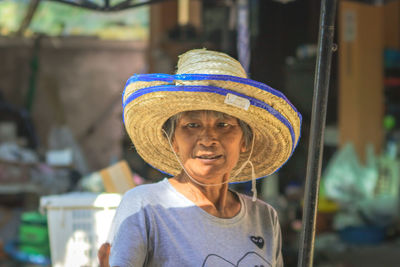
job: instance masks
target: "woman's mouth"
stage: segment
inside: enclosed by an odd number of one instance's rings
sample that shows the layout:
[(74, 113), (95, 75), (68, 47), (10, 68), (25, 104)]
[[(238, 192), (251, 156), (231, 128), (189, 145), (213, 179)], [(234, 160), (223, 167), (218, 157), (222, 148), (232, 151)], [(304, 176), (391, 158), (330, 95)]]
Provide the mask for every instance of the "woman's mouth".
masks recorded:
[(218, 159), (222, 157), (222, 155), (200, 155), (195, 157), (202, 160), (209, 160), (209, 161)]

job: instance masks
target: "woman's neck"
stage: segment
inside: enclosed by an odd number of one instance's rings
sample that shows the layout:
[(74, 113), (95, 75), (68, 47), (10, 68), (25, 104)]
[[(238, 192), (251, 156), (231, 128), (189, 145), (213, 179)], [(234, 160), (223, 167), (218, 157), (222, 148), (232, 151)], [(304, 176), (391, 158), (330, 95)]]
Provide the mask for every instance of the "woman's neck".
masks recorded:
[(170, 179), (171, 184), (175, 189), (197, 205), (204, 210), (214, 216), (222, 218), (230, 218), (236, 215), (240, 210), (240, 202), (238, 198), (235, 194), (228, 190), (228, 183), (223, 184), (215, 186), (208, 186), (200, 185), (194, 182), (188, 177), (182, 173)]

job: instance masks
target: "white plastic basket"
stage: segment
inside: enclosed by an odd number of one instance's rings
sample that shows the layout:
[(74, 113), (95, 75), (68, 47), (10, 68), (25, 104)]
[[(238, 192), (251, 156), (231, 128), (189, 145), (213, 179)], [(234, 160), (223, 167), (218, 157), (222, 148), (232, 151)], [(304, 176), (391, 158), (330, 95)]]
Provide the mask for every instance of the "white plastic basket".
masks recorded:
[(115, 213), (116, 208), (119, 204), (122, 196), (118, 194), (99, 194), (86, 192), (82, 193), (75, 192), (61, 195), (45, 196), (40, 199), (40, 206), (42, 211), (47, 211), (52, 267), (97, 267), (99, 264), (97, 258), (97, 252), (101, 244), (105, 242)]

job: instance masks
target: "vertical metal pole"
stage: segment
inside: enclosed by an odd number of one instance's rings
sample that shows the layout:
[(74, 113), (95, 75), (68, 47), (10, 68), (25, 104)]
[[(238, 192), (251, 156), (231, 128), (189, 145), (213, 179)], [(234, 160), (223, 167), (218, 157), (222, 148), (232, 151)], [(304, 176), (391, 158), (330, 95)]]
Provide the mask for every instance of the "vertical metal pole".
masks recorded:
[(249, 19), (249, 0), (238, 0), (237, 5), (238, 10), (237, 27), (237, 44), (238, 58), (246, 73), (249, 73), (250, 63), (250, 56), (251, 58), (250, 49), (250, 42)]
[(336, 0), (322, 0), (321, 4), (320, 19), (320, 24), (318, 42), (318, 49), (314, 85), (314, 90), (308, 153), (306, 181), (304, 198), (302, 232), (300, 242), (298, 265), (300, 267), (311, 267), (313, 263), (315, 228), (319, 187), (319, 183), (321, 171), (323, 148), (323, 140), (326, 115), (330, 73), (333, 48), (334, 25), (336, 9)]

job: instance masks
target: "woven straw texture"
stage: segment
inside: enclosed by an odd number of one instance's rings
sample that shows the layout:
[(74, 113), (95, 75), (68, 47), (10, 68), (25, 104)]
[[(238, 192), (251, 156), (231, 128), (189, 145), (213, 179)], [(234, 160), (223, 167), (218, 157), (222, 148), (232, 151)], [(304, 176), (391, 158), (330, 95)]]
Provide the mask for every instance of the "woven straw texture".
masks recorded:
[[(146, 162), (158, 169), (172, 175), (176, 175), (181, 172), (181, 168), (174, 155), (162, 130), (162, 126), (168, 118), (180, 112), (194, 110), (215, 110), (234, 116), (246, 122), (253, 130), (255, 142), (251, 160), (255, 168), (256, 177), (264, 177), (276, 171), (289, 159), (300, 136), (301, 116), (297, 111), (285, 98), (262, 89), (255, 85), (242, 82), (250, 79), (217, 80), (212, 77), (216, 75), (226, 75), (237, 77), (246, 78), (246, 74), (238, 61), (222, 53), (199, 49), (190, 51), (180, 56), (177, 73), (171, 81), (159, 80), (156, 77), (149, 81), (140, 81), (140, 75), (128, 82), (123, 94), (125, 127), (137, 151)], [(271, 112), (262, 107), (251, 105), (248, 110), (224, 103), (225, 95), (212, 92), (213, 87), (221, 88), (260, 100), (275, 110)], [(231, 177), (230, 182), (238, 182), (251, 180), (251, 168), (248, 164), (237, 177)], [(203, 74), (209, 75), (210, 79), (201, 79), (197, 80), (195, 75), (189, 81), (181, 75)], [(249, 151), (241, 154), (237, 167), (247, 160)], [(188, 88), (196, 88), (200, 87), (198, 91), (189, 91)], [(140, 91), (140, 96), (131, 95)], [(212, 89), (203, 91), (204, 86)], [(287, 125), (278, 116), (283, 117)], [(295, 134), (293, 139), (290, 130)]]

